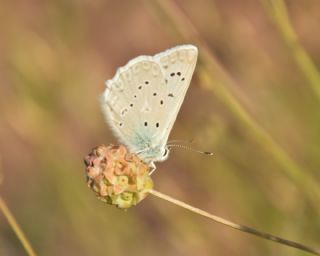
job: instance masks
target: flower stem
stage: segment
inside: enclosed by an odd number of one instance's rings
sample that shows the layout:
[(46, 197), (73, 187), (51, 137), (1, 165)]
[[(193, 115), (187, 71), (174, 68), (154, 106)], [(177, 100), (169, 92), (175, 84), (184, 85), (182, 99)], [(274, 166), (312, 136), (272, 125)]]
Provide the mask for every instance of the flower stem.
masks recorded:
[(231, 228), (239, 230), (243, 232), (249, 233), (258, 237), (272, 241), (291, 247), (317, 255), (320, 255), (320, 250), (317, 250), (296, 242), (284, 239), (264, 232), (259, 231), (255, 229), (242, 225), (237, 224), (215, 215), (209, 213), (205, 211), (178, 200), (155, 190), (151, 190), (149, 193), (159, 198), (167, 201), (181, 207), (193, 212), (202, 216), (210, 219), (218, 223), (222, 224)]
[(3, 213), (9, 224), (20, 241), (28, 255), (31, 256), (36, 256), (36, 255), (30, 243), (24, 234), (22, 230), (19, 226), (13, 215), (10, 211), (4, 200), (0, 196), (0, 211)]

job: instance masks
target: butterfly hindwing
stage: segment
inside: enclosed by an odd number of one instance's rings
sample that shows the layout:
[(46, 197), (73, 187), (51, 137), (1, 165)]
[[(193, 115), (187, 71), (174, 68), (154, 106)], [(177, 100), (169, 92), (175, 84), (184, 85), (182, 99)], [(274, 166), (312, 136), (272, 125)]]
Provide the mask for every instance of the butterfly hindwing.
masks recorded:
[(132, 60), (125, 66), (119, 69), (115, 77), (111, 80), (107, 81), (107, 87), (102, 98), (102, 108), (107, 118), (109, 124), (122, 143), (128, 147), (131, 152), (138, 152), (144, 150), (150, 142), (152, 138), (158, 135), (159, 130), (155, 121), (157, 116), (156, 112), (160, 110), (151, 105), (154, 99), (153, 92), (160, 96), (162, 91), (159, 87), (164, 86), (164, 79), (162, 71), (158, 63), (154, 62), (150, 56), (141, 56)]

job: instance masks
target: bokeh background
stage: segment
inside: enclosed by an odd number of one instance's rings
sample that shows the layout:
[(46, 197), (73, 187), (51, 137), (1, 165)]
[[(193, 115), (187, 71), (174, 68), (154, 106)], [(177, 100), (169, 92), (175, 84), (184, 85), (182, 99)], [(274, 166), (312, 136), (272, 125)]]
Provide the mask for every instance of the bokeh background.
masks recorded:
[[(151, 196), (132, 209), (123, 211), (100, 202), (86, 186), (84, 171), (83, 158), (94, 146), (116, 142), (102, 116), (98, 99), (104, 88), (104, 81), (114, 75), (116, 68), (138, 55), (152, 55), (178, 44), (191, 43), (199, 47), (200, 57), (193, 80), (171, 135), (170, 139), (194, 140), (192, 147), (196, 149), (214, 151), (214, 158), (179, 149), (172, 150), (168, 161), (158, 164), (153, 176), (155, 189), (225, 218), (316, 247), (320, 247), (320, 76), (317, 69), (320, 64), (320, 2), (316, 0), (274, 0), (156, 1), (135, 1), (17, 0), (0, 2), (0, 168), (1, 179), (0, 193), (39, 255), (307, 255), (299, 251), (256, 238), (214, 223), (178, 207)], [(26, 255), (24, 249), (1, 212), (0, 215), (0, 255)]]

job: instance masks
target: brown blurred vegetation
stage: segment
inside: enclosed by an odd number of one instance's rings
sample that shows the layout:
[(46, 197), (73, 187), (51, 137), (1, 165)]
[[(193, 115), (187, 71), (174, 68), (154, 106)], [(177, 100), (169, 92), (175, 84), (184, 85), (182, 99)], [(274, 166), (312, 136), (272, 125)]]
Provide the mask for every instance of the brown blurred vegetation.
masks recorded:
[[(261, 240), (212, 223), (191, 213), (150, 196), (137, 206), (125, 212), (101, 203), (85, 185), (83, 157), (93, 147), (100, 144), (116, 143), (101, 114), (98, 98), (104, 87), (104, 81), (112, 77), (116, 69), (137, 55), (154, 54), (178, 44), (193, 43), (199, 47), (200, 59), (191, 85), (171, 135), (171, 139), (195, 139), (194, 148), (214, 151), (215, 156), (211, 158), (183, 150), (173, 150), (168, 160), (159, 164), (153, 177), (156, 189), (231, 220), (252, 226), (283, 237), (319, 247), (320, 241), (320, 170), (320, 98), (317, 92), (318, 72), (315, 67), (320, 66), (320, 2), (316, 0), (286, 0), (289, 17), (298, 39), (290, 42), (290, 30), (287, 38), (288, 27), (280, 28), (284, 18), (273, 13), (270, 3), (279, 1), (230, 0), (174, 1), (56, 1), (0, 1), (0, 168), (1, 176), (0, 195), (4, 198), (39, 255), (305, 255), (292, 249)], [(23, 249), (10, 227), (0, 213), (0, 255), (25, 255)]]

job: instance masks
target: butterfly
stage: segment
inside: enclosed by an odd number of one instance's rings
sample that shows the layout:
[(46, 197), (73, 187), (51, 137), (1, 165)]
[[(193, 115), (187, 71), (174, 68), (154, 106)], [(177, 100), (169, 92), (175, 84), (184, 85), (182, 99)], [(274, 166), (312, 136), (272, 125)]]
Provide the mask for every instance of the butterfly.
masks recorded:
[(198, 52), (197, 47), (190, 45), (180, 45), (164, 51), (153, 56), (140, 56), (131, 60), (124, 66), (118, 69), (114, 77), (110, 80), (106, 80), (106, 88), (101, 98), (101, 104), (103, 112), (107, 122), (120, 142), (126, 146), (130, 153), (134, 153), (138, 155), (140, 159), (146, 163), (155, 170), (154, 162), (160, 162), (166, 160), (169, 153), (169, 149), (167, 145), (168, 138), (188, 88), (196, 65)]

